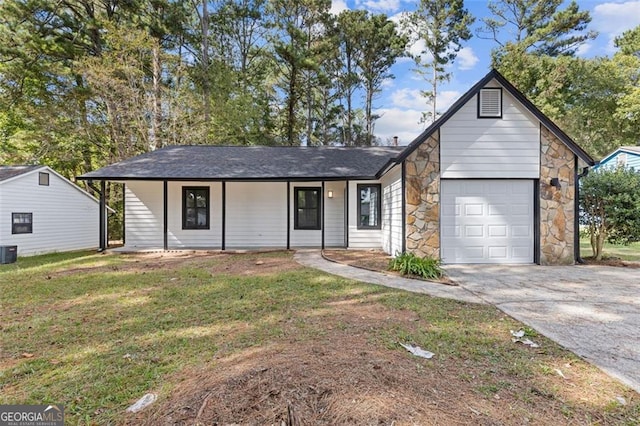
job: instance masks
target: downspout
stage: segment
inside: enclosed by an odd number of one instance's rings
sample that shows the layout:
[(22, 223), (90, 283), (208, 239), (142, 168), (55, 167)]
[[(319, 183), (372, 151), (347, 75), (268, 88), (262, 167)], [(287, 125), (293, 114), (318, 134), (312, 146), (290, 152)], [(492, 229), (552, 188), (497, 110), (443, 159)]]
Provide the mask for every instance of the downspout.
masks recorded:
[[(579, 182), (580, 178), (585, 177), (589, 171), (589, 167), (584, 167), (582, 173), (578, 174), (577, 172), (575, 175), (575, 182), (574, 211), (574, 249), (575, 259), (576, 263), (581, 264), (585, 263), (580, 254), (580, 220), (579, 222), (580, 214), (579, 191)], [(575, 171), (578, 167), (578, 159), (576, 155), (575, 160)]]
[(407, 161), (403, 160), (401, 166), (401, 200), (402, 230), (402, 240), (401, 249), (402, 253), (406, 253), (406, 224), (407, 220), (406, 213), (406, 162)]

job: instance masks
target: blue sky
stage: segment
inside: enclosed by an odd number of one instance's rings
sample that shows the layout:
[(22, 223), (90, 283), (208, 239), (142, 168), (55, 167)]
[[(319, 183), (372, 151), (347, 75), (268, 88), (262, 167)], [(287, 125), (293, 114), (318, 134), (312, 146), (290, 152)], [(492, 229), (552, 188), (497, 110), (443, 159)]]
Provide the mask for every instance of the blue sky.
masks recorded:
[[(419, 93), (424, 86), (412, 71), (413, 63), (410, 59), (402, 59), (393, 67), (392, 71), (396, 78), (385, 83), (383, 91), (377, 98), (374, 105), (380, 117), (376, 123), (375, 132), (384, 142), (389, 141), (394, 136), (398, 136), (402, 145), (407, 144), (424, 129), (424, 124), (418, 124), (422, 111), (427, 109), (426, 102)], [(589, 29), (599, 32), (598, 38), (581, 47), (578, 54), (585, 57), (604, 56), (610, 55), (614, 52), (613, 39), (624, 31), (640, 25), (640, 0), (595, 0), (579, 1), (580, 9), (590, 11), (592, 19)], [(460, 96), (489, 71), (491, 50), (495, 45), (494, 41), (479, 38), (475, 36), (464, 44), (455, 63), (451, 65), (452, 78), (450, 82), (442, 86), (438, 99), (438, 110), (444, 111)], [(397, 0), (332, 0), (332, 11), (336, 13), (347, 8), (352, 9), (366, 9), (374, 13), (384, 13), (396, 21), (403, 12), (414, 10), (417, 1)], [(465, 0), (465, 6), (477, 18), (472, 27), (474, 31), (481, 25), (480, 18), (488, 16), (487, 0)]]

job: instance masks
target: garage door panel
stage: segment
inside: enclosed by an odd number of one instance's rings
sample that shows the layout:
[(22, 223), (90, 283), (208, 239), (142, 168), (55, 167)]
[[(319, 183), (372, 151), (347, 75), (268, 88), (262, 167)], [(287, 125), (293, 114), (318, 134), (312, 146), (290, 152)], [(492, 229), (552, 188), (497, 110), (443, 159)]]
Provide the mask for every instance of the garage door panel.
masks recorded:
[(441, 230), (443, 239), (444, 238), (451, 237), (459, 237), (461, 236), (460, 231), (460, 227), (458, 226), (443, 226)]
[(531, 237), (532, 230), (530, 226), (524, 225), (520, 225), (522, 226), (512, 226), (511, 229), (511, 236), (514, 238), (518, 237), (525, 238)]
[(484, 233), (484, 226), (480, 224), (478, 225), (466, 225), (464, 228), (464, 237), (470, 237), (472, 238), (476, 237), (480, 237), (481, 238), (485, 236)]
[(506, 261), (508, 257), (507, 254), (508, 250), (507, 247), (503, 246), (489, 246), (488, 249), (488, 256), (490, 259)]
[(507, 235), (507, 226), (503, 224), (500, 224), (496, 225), (488, 225), (488, 236), (491, 237), (506, 237)]
[(446, 263), (532, 263), (534, 259), (533, 252), (533, 180), (450, 180), (442, 179), (442, 209), (441, 236), (442, 260)]
[(474, 202), (472, 203), (466, 203), (465, 202), (463, 211), (466, 216), (483, 216), (484, 214), (484, 205), (478, 202)]

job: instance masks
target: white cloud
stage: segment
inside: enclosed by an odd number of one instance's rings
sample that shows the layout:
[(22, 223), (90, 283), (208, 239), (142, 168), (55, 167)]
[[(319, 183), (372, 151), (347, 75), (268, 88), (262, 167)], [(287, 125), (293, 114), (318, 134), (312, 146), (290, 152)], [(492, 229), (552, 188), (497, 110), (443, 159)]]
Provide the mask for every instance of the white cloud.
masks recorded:
[(395, 86), (395, 82), (393, 78), (386, 78), (386, 79), (382, 81), (381, 86), (382, 89), (390, 89)]
[[(405, 145), (409, 143), (423, 131), (429, 123), (420, 123), (423, 111), (427, 111), (430, 107), (418, 89), (413, 89), (406, 88), (395, 91), (391, 96), (393, 104), (393, 108), (383, 108), (375, 111), (380, 117), (375, 124), (375, 134), (384, 142), (392, 140), (393, 136), (399, 136), (399, 145)], [(439, 111), (443, 112), (447, 109), (461, 96), (460, 92), (451, 90), (439, 93), (437, 97)]]
[(479, 61), (479, 59), (476, 55), (471, 47), (464, 47), (458, 52), (456, 61), (457, 59), (458, 66), (460, 70), (472, 70)]
[(375, 112), (381, 116), (375, 123), (375, 134), (385, 143), (390, 140), (395, 136), (398, 136), (400, 145), (407, 145), (417, 136), (421, 133), (424, 128), (422, 124), (418, 124), (422, 114), (419, 110), (394, 108), (380, 109)]
[(608, 43), (607, 50), (610, 52), (614, 50), (614, 38), (626, 31), (640, 25), (640, 0), (634, 0), (621, 3), (606, 2), (595, 6), (593, 10), (591, 28), (608, 37)]
[(427, 107), (426, 102), (426, 98), (421, 95), (420, 90), (416, 89), (403, 88), (395, 91), (391, 95), (391, 100), (394, 106), (396, 107), (414, 109), (424, 109)]
[(400, 0), (358, 0), (357, 3), (358, 6), (362, 6), (368, 10), (372, 12), (378, 13), (383, 12), (388, 14), (396, 12), (400, 9)]
[(459, 99), (462, 95), (459, 91), (450, 90), (440, 92), (437, 96), (437, 100), (438, 110), (442, 112), (446, 111), (455, 101)]
[[(422, 95), (419, 89), (402, 88), (393, 92), (390, 96), (393, 106), (399, 108), (414, 109), (424, 111), (431, 108), (426, 97)], [(460, 92), (453, 90), (447, 90), (441, 91), (437, 94), (437, 104), (439, 112), (443, 112), (447, 109), (461, 96)]]
[(585, 56), (591, 49), (593, 47), (591, 43), (584, 43), (578, 47), (576, 51), (576, 55), (580, 57)]
[(341, 12), (349, 9), (347, 5), (345, 0), (332, 0), (332, 4), (329, 13), (335, 16), (336, 16)]

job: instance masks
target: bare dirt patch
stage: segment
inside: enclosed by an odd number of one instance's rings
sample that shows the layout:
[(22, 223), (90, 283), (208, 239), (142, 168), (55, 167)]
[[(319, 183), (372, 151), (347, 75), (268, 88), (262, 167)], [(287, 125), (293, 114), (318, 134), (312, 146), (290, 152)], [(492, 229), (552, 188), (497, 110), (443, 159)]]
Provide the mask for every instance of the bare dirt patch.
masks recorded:
[[(298, 341), (293, 334), (291, 340), (246, 350), (208, 363), (197, 369), (184, 370), (170, 380), (177, 384), (172, 392), (145, 412), (127, 417), (124, 423), (150, 425), (196, 424), (287, 424), (292, 415), (303, 425), (363, 424), (486, 425), (513, 424), (580, 424), (607, 423), (601, 407), (610, 402), (611, 395), (597, 396), (598, 390), (593, 387), (594, 377), (588, 377), (589, 383), (572, 382), (554, 375), (535, 380), (524, 378), (516, 380), (505, 372), (501, 366), (484, 365), (493, 376), (493, 382), (502, 384), (483, 393), (478, 386), (478, 375), (484, 374), (476, 363), (457, 360), (438, 355), (430, 361), (412, 356), (397, 347), (382, 347), (376, 336), (387, 327), (400, 324), (411, 329), (428, 326), (411, 311), (391, 310), (376, 303), (356, 304), (344, 301), (333, 303), (331, 314), (320, 318), (309, 318), (307, 326), (322, 326), (324, 331), (320, 338), (309, 341)], [(571, 406), (580, 405), (579, 411), (567, 417), (568, 404), (571, 400)], [(550, 387), (567, 391), (555, 394), (545, 390)], [(533, 350), (530, 356), (545, 358)], [(604, 375), (596, 374), (595, 382)], [(571, 394), (580, 388), (578, 396)]]
[[(389, 263), (393, 257), (380, 250), (323, 250), (323, 256), (327, 259), (336, 262), (377, 272), (384, 273), (389, 275), (402, 276), (397, 272), (389, 270)], [(456, 283), (444, 274), (440, 279), (435, 281), (443, 284), (456, 285)], [(423, 280), (421, 277), (416, 276), (403, 276), (407, 278)]]
[[(264, 253), (258, 252), (243, 253), (239, 256), (233, 256), (239, 253), (233, 252), (178, 250), (175, 251), (157, 252), (121, 253), (105, 253), (104, 256), (119, 256), (126, 261), (116, 266), (112, 265), (92, 266), (64, 269), (49, 273), (47, 278), (80, 274), (120, 271), (137, 272), (148, 272), (156, 270), (170, 270), (186, 266), (197, 266), (206, 263), (209, 270), (216, 274), (223, 273), (245, 275), (257, 275), (274, 273), (302, 268), (302, 266), (295, 262), (287, 251), (269, 252), (270, 256), (264, 256)], [(217, 261), (212, 268), (211, 264), (212, 260)]]
[(624, 267), (631, 268), (635, 269), (640, 268), (640, 261), (629, 261), (614, 257), (603, 258), (602, 260), (598, 261), (591, 257), (583, 258), (586, 264), (591, 265), (611, 266), (616, 267)]

